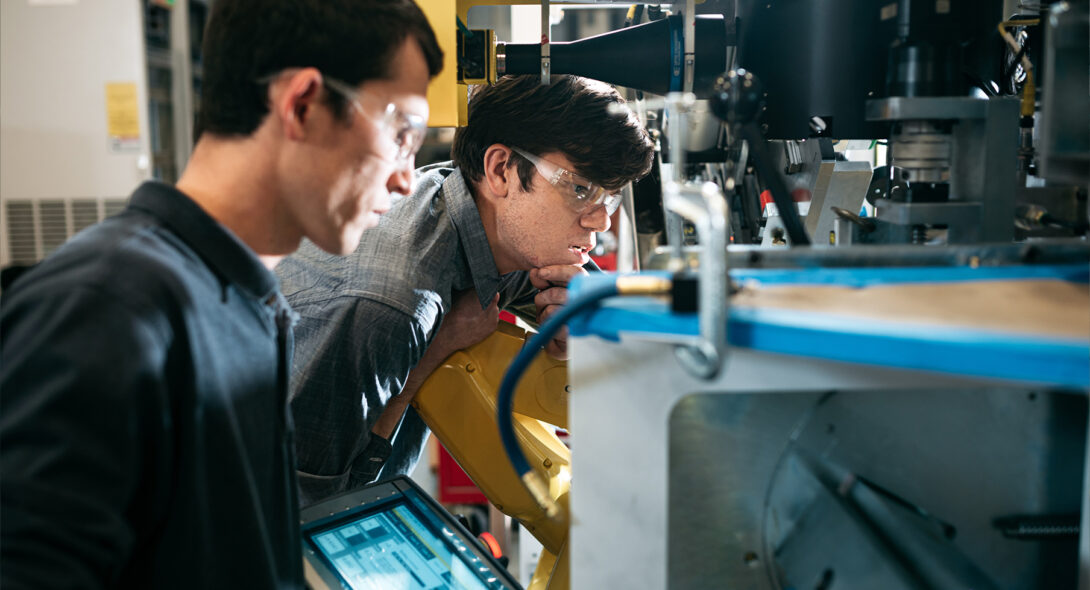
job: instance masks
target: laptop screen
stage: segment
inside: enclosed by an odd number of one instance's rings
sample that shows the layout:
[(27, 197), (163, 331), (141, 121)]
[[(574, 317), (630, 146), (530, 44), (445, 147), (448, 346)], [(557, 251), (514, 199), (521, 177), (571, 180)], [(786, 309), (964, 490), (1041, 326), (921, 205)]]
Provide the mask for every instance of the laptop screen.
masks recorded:
[[(449, 589), (484, 590), (518, 588), (517, 583), (435, 502), (406, 478), (397, 478), (322, 502), (303, 511), (304, 523), (302, 530), (306, 558), (323, 579), (334, 578), (339, 586), (329, 585), (353, 590), (390, 589), (418, 590)], [(319, 516), (310, 522), (306, 522), (308, 516)]]

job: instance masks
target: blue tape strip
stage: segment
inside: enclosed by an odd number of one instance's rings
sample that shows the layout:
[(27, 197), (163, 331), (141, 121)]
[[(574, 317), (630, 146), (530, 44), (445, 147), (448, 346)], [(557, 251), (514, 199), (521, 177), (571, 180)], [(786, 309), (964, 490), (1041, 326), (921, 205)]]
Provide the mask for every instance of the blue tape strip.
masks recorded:
[[(1090, 339), (1068, 339), (964, 329), (949, 329), (852, 318), (791, 310), (738, 308), (731, 310), (728, 325), (728, 338), (732, 346), (839, 361), (1090, 389)], [(898, 269), (821, 269), (794, 271), (738, 269), (731, 274), (736, 279), (754, 278), (768, 284), (843, 284), (860, 286), (904, 282), (1055, 278), (1086, 283), (1090, 270), (1081, 265), (972, 269), (962, 268)], [(665, 304), (653, 298), (613, 298), (594, 311), (573, 318), (568, 327), (572, 336), (593, 335), (615, 342), (621, 333), (647, 333), (665, 336), (695, 336), (700, 333), (697, 314), (672, 314)], [(575, 294), (591, 282), (610, 281), (615, 277), (599, 275), (580, 278), (571, 286)], [(832, 273), (843, 281), (825, 280), (825, 273)]]
[(1055, 279), (1081, 283), (1090, 283), (1090, 267), (1082, 264), (1067, 265), (988, 267), (909, 267), (853, 268), (775, 269), (735, 269), (731, 271), (732, 280), (757, 280), (764, 284), (832, 284), (848, 287), (862, 287), (894, 283), (951, 282), (995, 280)]

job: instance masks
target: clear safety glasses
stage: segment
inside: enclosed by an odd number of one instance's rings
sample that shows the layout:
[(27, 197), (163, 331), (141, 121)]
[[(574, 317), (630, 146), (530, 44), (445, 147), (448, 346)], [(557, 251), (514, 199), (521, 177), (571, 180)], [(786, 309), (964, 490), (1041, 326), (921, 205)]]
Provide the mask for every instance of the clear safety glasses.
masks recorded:
[(516, 147), (512, 147), (512, 150), (532, 163), (543, 178), (565, 195), (574, 211), (581, 214), (600, 205), (605, 207), (610, 216), (619, 208), (622, 196), (613, 193), (602, 187), (566, 169)]
[[(405, 163), (412, 159), (422, 146), (426, 133), (427, 126), (424, 118), (417, 115), (404, 113), (392, 103), (387, 103), (381, 116), (380, 122), (396, 148), (396, 154), (393, 159), (400, 163)], [(368, 98), (375, 98), (370, 95), (363, 95), (347, 83), (328, 77), (323, 76), (324, 84), (350, 102), (355, 110), (364, 118), (373, 119), (364, 109), (361, 100)]]

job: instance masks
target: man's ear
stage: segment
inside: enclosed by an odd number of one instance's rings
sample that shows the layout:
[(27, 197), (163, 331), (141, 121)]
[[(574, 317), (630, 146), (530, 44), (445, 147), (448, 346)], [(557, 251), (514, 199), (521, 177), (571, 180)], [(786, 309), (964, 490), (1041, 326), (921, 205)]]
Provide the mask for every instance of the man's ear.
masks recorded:
[(289, 76), (276, 81), (270, 86), (270, 98), (271, 110), (278, 118), (287, 138), (293, 140), (299, 140), (305, 138), (307, 125), (313, 114), (321, 92), (322, 84), (321, 72), (314, 68), (304, 68)]
[(490, 146), (486, 149), (483, 160), (484, 176), (482, 184), (484, 196), (490, 199), (504, 198), (516, 187), (511, 183), (518, 183), (517, 169), (508, 167), (511, 160), (512, 150), (508, 147), (498, 143)]

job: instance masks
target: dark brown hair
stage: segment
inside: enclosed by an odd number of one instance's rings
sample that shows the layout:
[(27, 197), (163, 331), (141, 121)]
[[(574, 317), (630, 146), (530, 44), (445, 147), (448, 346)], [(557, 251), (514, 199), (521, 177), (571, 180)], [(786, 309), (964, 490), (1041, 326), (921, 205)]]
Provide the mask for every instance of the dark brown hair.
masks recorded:
[[(212, 6), (202, 45), (203, 72), (201, 98), (195, 133), (198, 138), (204, 132), (225, 136), (246, 136), (255, 131), (268, 112), (268, 83), (257, 81), (287, 68), (314, 67), (326, 75), (356, 86), (368, 80), (391, 78), (390, 62), (407, 37), (414, 39), (420, 44), (432, 78), (442, 69), (442, 53), (426, 17), (412, 0), (216, 0)], [(338, 117), (347, 115), (346, 101), (334, 92), (327, 92), (327, 99)]]
[[(476, 87), (469, 98), (467, 126), (457, 129), (452, 148), (452, 159), (469, 182), (477, 182), (484, 174), (483, 160), (486, 149), (496, 143), (520, 148), (537, 156), (560, 151), (575, 165), (575, 172), (611, 190), (618, 189), (628, 182), (640, 178), (650, 169), (653, 153), (652, 142), (634, 114), (625, 107), (623, 98), (608, 84), (575, 76), (555, 75), (548, 86), (541, 85), (539, 76), (504, 76), (493, 85)], [(517, 163), (519, 176), (523, 190), (530, 190), (534, 169), (533, 164), (515, 154), (511, 163)]]

